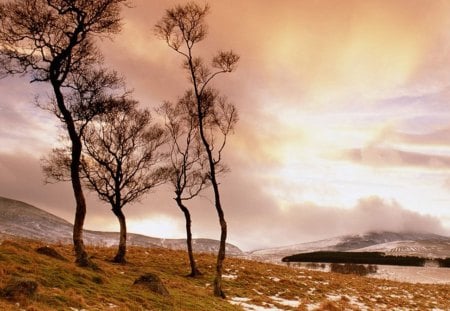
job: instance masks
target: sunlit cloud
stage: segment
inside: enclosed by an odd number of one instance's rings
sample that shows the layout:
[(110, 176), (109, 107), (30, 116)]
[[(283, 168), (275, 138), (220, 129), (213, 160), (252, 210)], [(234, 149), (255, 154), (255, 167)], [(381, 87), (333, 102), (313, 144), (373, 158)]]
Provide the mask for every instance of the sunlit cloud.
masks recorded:
[(370, 165), (376, 167), (388, 166), (399, 167), (403, 166), (412, 167), (422, 167), (430, 169), (445, 170), (450, 170), (450, 157), (446, 156), (432, 155), (404, 151), (400, 150), (384, 148), (366, 148), (364, 149), (356, 149), (350, 150), (343, 156), (357, 164)]
[(130, 229), (130, 232), (143, 234), (157, 237), (176, 238), (180, 237), (180, 227), (178, 222), (172, 218), (167, 217), (163, 216), (159, 216), (155, 217), (151, 217), (144, 220), (140, 220), (132, 218), (128, 220), (128, 225)]

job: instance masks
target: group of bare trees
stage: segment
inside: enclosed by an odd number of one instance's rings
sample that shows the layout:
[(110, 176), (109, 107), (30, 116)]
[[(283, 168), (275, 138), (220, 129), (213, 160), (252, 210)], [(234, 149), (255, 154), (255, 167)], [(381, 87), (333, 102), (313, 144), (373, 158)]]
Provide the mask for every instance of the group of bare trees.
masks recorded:
[(93, 265), (83, 244), (83, 228), (86, 212), (86, 203), (82, 186), (97, 193), (100, 199), (109, 203), (120, 224), (120, 242), (114, 262), (124, 263), (126, 252), (126, 222), (122, 207), (139, 199), (155, 186), (168, 181), (172, 184), (176, 202), (186, 218), (187, 245), (192, 277), (201, 274), (195, 262), (192, 247), (191, 216), (185, 202), (194, 198), (207, 188), (212, 189), (221, 232), (214, 284), (214, 295), (224, 297), (221, 283), (227, 228), (221, 201), (217, 176), (228, 169), (222, 162), (223, 151), (228, 137), (237, 122), (237, 110), (210, 84), (217, 75), (233, 71), (240, 57), (232, 52), (219, 52), (208, 66), (203, 59), (195, 56), (195, 45), (206, 37), (207, 31), (205, 19), (210, 7), (189, 3), (169, 9), (154, 28), (156, 35), (167, 42), (168, 46), (179, 54), (183, 60), (183, 69), (188, 72), (190, 86), (175, 103), (165, 102), (156, 111), (165, 119), (162, 125), (154, 123), (148, 110), (140, 109), (119, 74), (104, 67), (102, 56), (95, 44), (96, 37), (108, 37), (121, 31), (121, 7), (129, 5), (128, 0), (13, 0), (0, 3), (0, 70), (3, 77), (16, 74), (26, 75), (33, 82), (49, 83), (52, 91), (49, 102), (40, 102), (39, 106), (52, 112), (64, 125), (66, 143), (45, 158), (43, 166), (45, 174), (51, 180), (71, 182), (76, 204), (73, 239), (77, 265), (89, 267)]
[[(239, 57), (231, 51), (227, 52), (219, 52), (212, 60), (212, 68), (207, 67), (203, 59), (194, 55), (194, 48), (196, 44), (204, 39), (207, 33), (205, 18), (209, 10), (209, 6), (202, 7), (194, 3), (190, 3), (167, 10), (165, 16), (156, 24), (155, 29), (156, 34), (167, 43), (169, 47), (180, 54), (184, 61), (183, 66), (188, 73), (191, 86), (179, 101), (178, 106), (185, 112), (190, 127), (195, 127), (196, 132), (192, 133), (194, 139), (198, 138), (200, 142), (193, 141), (194, 151), (201, 149), (198, 163), (201, 175), (206, 165), (206, 178), (213, 188), (215, 208), (217, 212), (221, 229), (221, 235), (216, 267), (216, 277), (214, 281), (214, 292), (216, 296), (224, 297), (221, 281), (223, 262), (225, 258), (225, 244), (227, 232), (227, 227), (221, 202), (217, 176), (225, 168), (221, 164), (223, 150), (225, 146), (227, 137), (237, 121), (237, 112), (235, 106), (227, 102), (225, 97), (221, 97), (216, 89), (210, 86), (210, 82), (219, 74), (233, 71), (238, 61)], [(186, 173), (177, 172), (174, 179), (183, 179), (181, 185), (177, 180), (175, 184), (176, 192), (181, 192), (180, 197), (177, 193), (177, 202), (181, 209), (186, 213), (182, 203), (183, 193), (186, 189), (195, 195), (184, 176)], [(188, 154), (182, 150), (176, 150), (186, 158), (180, 168), (185, 170), (190, 162)], [(200, 189), (204, 179), (200, 176), (197, 181), (199, 185), (196, 189)], [(186, 217), (188, 228), (189, 218)], [(203, 155), (204, 152), (206, 159), (202, 159)], [(174, 170), (179, 171), (179, 166)], [(196, 273), (195, 269), (192, 273)]]

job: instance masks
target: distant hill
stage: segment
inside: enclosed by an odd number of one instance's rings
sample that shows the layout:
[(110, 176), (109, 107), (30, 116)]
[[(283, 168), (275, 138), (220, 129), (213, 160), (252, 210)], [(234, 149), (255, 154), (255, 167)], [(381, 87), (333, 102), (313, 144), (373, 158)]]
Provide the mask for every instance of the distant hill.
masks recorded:
[(265, 249), (254, 251), (250, 253), (251, 257), (266, 260), (278, 261), (283, 257), (299, 253), (322, 251), (372, 251), (384, 252), (389, 254), (407, 255), (434, 258), (441, 258), (449, 256), (450, 252), (450, 237), (426, 233), (414, 233), (408, 232), (404, 233), (388, 232), (370, 232), (363, 234), (342, 236), (318, 241), (275, 248)]
[[(72, 243), (72, 224), (54, 215), (26, 203), (8, 198), (0, 197), (0, 233), (16, 236), (35, 239), (52, 243), (58, 242), (67, 243)], [(185, 239), (166, 239), (150, 237), (144, 235), (128, 233), (128, 245), (148, 247), (163, 247), (178, 250), (182, 250), (186, 249), (186, 243)], [(86, 230), (84, 232), (84, 241), (86, 244), (108, 246), (117, 245), (119, 237), (118, 232), (105, 232)], [(195, 252), (217, 252), (219, 243), (216, 239), (193, 239), (193, 247)], [(242, 251), (238, 247), (227, 243), (226, 249), (228, 254), (233, 255), (241, 255)]]

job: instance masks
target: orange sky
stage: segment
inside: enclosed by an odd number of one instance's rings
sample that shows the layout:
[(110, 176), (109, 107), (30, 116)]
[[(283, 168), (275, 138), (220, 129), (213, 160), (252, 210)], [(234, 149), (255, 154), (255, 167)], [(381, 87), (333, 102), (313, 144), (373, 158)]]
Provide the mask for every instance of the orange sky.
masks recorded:
[[(450, 93), (450, 1), (397, 0), (373, 1), (307, 1), (231, 0), (226, 1), (210, 1), (209, 36), (197, 49), (200, 56), (209, 57), (220, 48), (233, 50), (241, 56), (238, 71), (217, 80), (215, 85), (239, 108), (240, 122), (227, 148), (226, 160), (232, 170), (221, 182), (224, 195), (224, 209), (230, 225), (230, 241), (246, 248), (293, 243), (340, 234), (370, 230), (421, 230), (450, 234), (450, 107), (447, 103)], [(57, 137), (52, 117), (32, 107), (33, 94), (42, 90), (21, 79), (0, 81), (0, 119), (0, 169), (4, 173), (0, 181), (0, 195), (29, 201), (71, 220), (73, 211), (69, 185), (41, 186), (38, 160), (55, 142)], [(189, 86), (180, 67), (181, 59), (153, 35), (152, 28), (167, 8), (178, 1), (141, 1), (133, 1), (133, 8), (124, 10), (124, 30), (113, 41), (103, 40), (101, 44), (107, 64), (122, 73), (142, 106), (155, 107), (165, 100), (175, 100)], [(183, 219), (172, 201), (169, 188), (161, 188), (140, 204), (126, 208), (131, 231), (163, 236), (178, 237), (183, 235)], [(194, 201), (194, 231), (197, 236), (218, 237), (218, 227), (209, 200)], [(90, 229), (118, 229), (111, 212), (91, 195), (89, 199), (91, 207), (87, 222)], [(61, 198), (50, 198), (55, 191), (62, 193)], [(269, 226), (271, 231), (267, 238), (261, 238)]]

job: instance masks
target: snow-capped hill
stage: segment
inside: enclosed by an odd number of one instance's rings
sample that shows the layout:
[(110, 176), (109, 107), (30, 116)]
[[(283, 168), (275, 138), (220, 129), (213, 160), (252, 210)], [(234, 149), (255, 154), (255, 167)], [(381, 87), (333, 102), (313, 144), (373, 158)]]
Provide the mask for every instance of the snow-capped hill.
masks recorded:
[(320, 240), (313, 242), (302, 243), (279, 247), (274, 248), (262, 249), (251, 252), (251, 255), (261, 256), (275, 254), (289, 254), (319, 250), (323, 250), (332, 249), (338, 244), (343, 242), (343, 237), (332, 238), (328, 239)]
[(450, 253), (450, 241), (440, 240), (418, 240), (414, 241), (408, 240), (410, 241), (398, 241), (383, 243), (362, 248), (354, 250), (352, 251), (375, 252), (383, 252), (390, 255), (417, 256), (431, 258), (441, 258), (448, 257)]
[(364, 234), (358, 235), (349, 235), (344, 237), (343, 242), (337, 244), (333, 250), (340, 251), (349, 251), (372, 246), (391, 242), (402, 241), (406, 241), (415, 242), (419, 241), (426, 242), (434, 242), (441, 243), (450, 242), (450, 238), (442, 236), (436, 234), (426, 233), (402, 232), (387, 232), (369, 232)]
[(369, 232), (364, 234), (343, 236), (311, 242), (298, 244), (282, 247), (258, 250), (250, 253), (251, 257), (264, 260), (277, 261), (283, 257), (299, 253), (319, 251), (379, 251), (389, 253), (395, 253), (399, 255), (411, 255), (427, 257), (446, 257), (450, 252), (450, 237), (427, 233), (413, 233), (409, 232), (405, 233), (387, 232)]
[[(50, 243), (71, 243), (73, 226), (65, 220), (26, 203), (2, 197), (0, 197), (0, 234), (4, 234), (46, 241)], [(165, 239), (150, 237), (144, 235), (128, 233), (128, 245), (142, 246), (147, 247), (164, 247), (172, 249), (186, 249), (186, 239)], [(118, 232), (105, 232), (86, 230), (84, 232), (84, 240), (85, 244), (95, 245), (112, 246), (118, 244), (119, 236)], [(193, 239), (193, 247), (195, 252), (218, 252), (219, 242), (216, 240), (208, 239)], [(242, 251), (234, 245), (227, 243), (226, 248), (228, 254), (233, 255), (241, 255)]]

